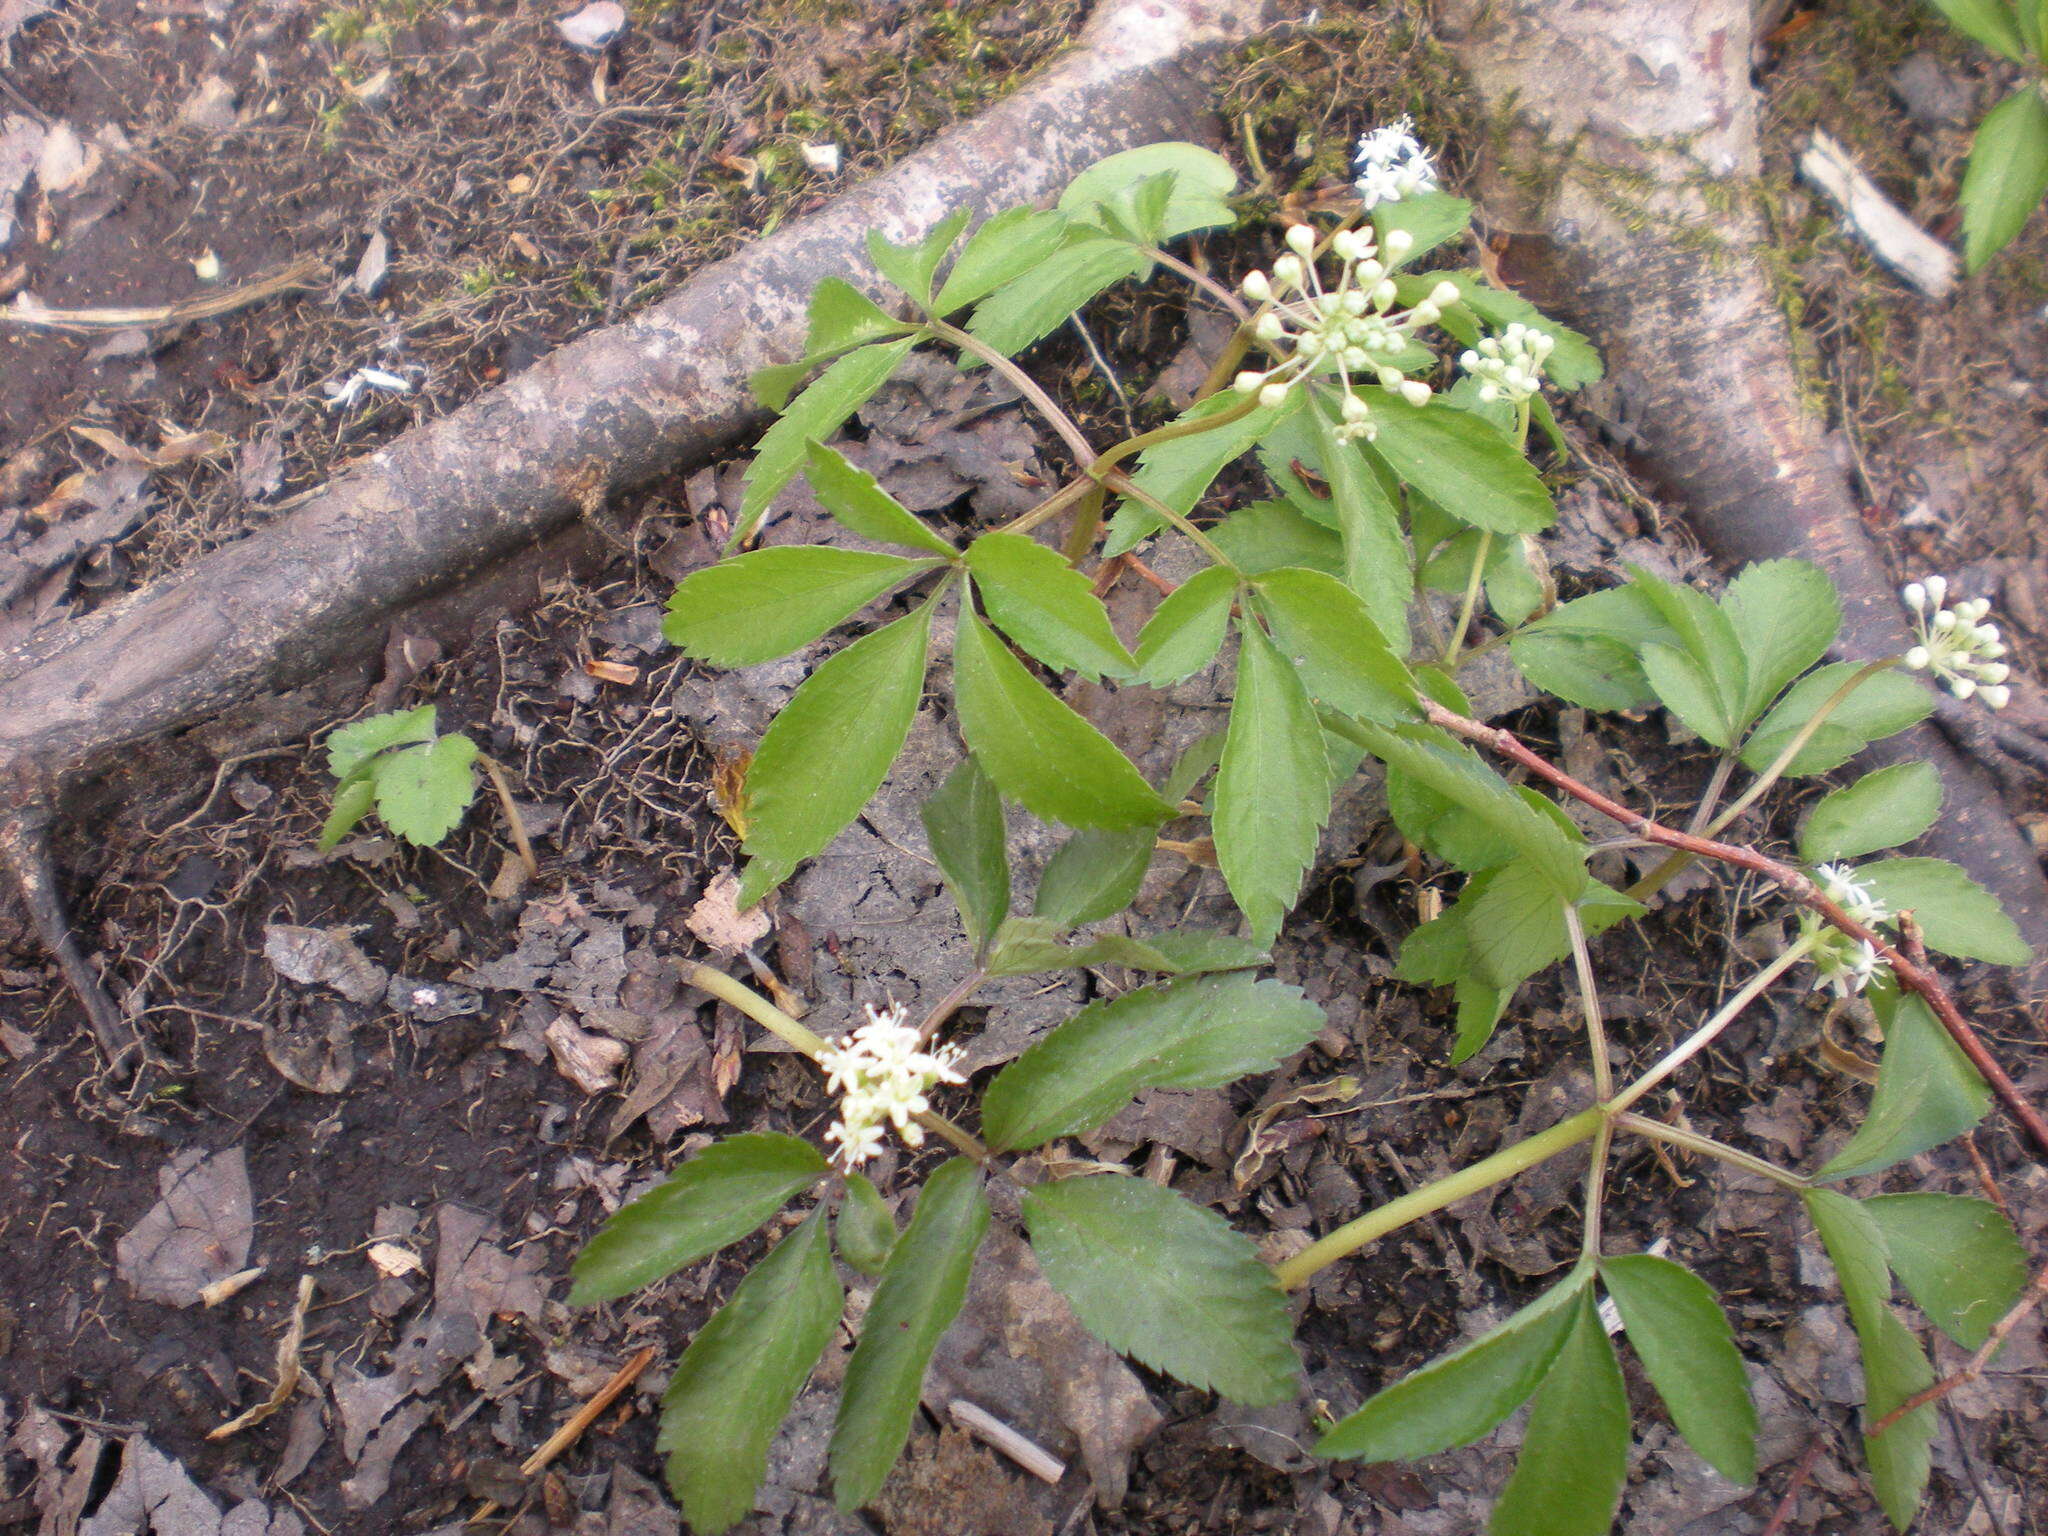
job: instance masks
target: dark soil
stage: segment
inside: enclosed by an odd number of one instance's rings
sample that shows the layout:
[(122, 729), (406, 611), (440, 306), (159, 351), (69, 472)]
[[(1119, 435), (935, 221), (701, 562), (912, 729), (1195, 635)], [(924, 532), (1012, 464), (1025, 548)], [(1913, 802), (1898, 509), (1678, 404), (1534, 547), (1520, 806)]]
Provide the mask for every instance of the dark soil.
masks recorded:
[[(755, 1254), (744, 1248), (614, 1308), (565, 1308), (568, 1261), (621, 1197), (722, 1130), (820, 1131), (826, 1101), (786, 1057), (749, 1048), (731, 1011), (679, 1002), (705, 1051), (679, 1082), (664, 1129), (613, 1125), (622, 1089), (581, 1089), (537, 1041), (557, 1016), (581, 1029), (599, 1006), (556, 973), (439, 1021), (283, 981), (263, 953), (269, 924), (340, 929), (386, 972), (441, 988), (546, 922), (619, 944), (614, 1003), (701, 951), (682, 918), (734, 851), (711, 790), (717, 765), (671, 707), (686, 670), (652, 633), (697, 501), (677, 484), (607, 513), (579, 558), (396, 636), (366, 635), (361, 667), (137, 758), (81, 797), (60, 848), (82, 933), (153, 1059), (135, 1080), (107, 1078), (48, 966), (0, 920), (0, 1413), (0, 1529), (65, 1531), (49, 1504), (61, 1481), (9, 1427), (33, 1403), (82, 1437), (85, 1510), (107, 1498), (122, 1434), (143, 1434), (223, 1503), (253, 1497), (324, 1532), (428, 1531), (498, 1502), (522, 1529), (639, 1530), (634, 1475), (658, 1478), (650, 1409), (668, 1364)], [(358, 8), (139, 12), (79, 3), (15, 38), (7, 92), (82, 134), (117, 121), (130, 143), (0, 253), (0, 283), (58, 307), (168, 303), (204, 290), (188, 262), (213, 250), (229, 284), (311, 253), (332, 269), (316, 288), (92, 362), (93, 341), (0, 329), (0, 541), (22, 542), (72, 511), (37, 512), (64, 476), (105, 462), (67, 429), (92, 422), (153, 448), (167, 429), (221, 432), (229, 448), (153, 474), (149, 517), (38, 586), (29, 618), (84, 606), (258, 524), (353, 457), (589, 326), (630, 312), (699, 264), (831, 192), (796, 147), (836, 141), (850, 176), (887, 161), (1057, 45), (1073, 6), (758, 4), (637, 9), (595, 98), (592, 59), (562, 46), (543, 7), (379, 4)], [(1234, 1089), (1219, 1113), (1235, 1137), (1256, 1108), (1349, 1075), (1355, 1095), (1287, 1114), (1280, 1150), (1243, 1188), (1172, 1126), (1090, 1139), (1090, 1156), (1165, 1163), (1274, 1255), (1572, 1108), (1585, 1094), (1576, 989), (1557, 975), (1533, 983), (1479, 1058), (1447, 1068), (1448, 1001), (1385, 979), (1419, 902), (1388, 826), (1378, 825), (1297, 917), (1276, 968), (1325, 1007), (1332, 1026), (1287, 1072)], [(1984, 384), (1964, 359), (1989, 355), (2001, 379), (2039, 377), (2041, 235), (1943, 311), (1918, 307), (1804, 210), (1787, 280), (1807, 301), (1809, 355), (1902, 560), (1995, 566), (2021, 631), (2039, 566), (2040, 399)], [(1607, 1225), (1614, 1244), (1663, 1242), (1724, 1292), (1766, 1413), (1764, 1487), (1745, 1495), (1706, 1486), (1632, 1377), (1643, 1441), (1624, 1529), (1755, 1536), (1816, 1444), (1787, 1531), (1880, 1530), (1861, 1475), (1838, 1291), (1783, 1200), (1639, 1148), (1617, 1163)], [(1043, 1528), (1127, 1532), (1430, 1533), (1479, 1529), (1517, 1433), (1417, 1466), (1310, 1468), (1301, 1419), (1266, 1425), (1151, 1377), (1169, 1424), (1137, 1453), (1126, 1505), (1095, 1513), (1072, 1475)], [(1579, 1171), (1564, 1164), (1405, 1231), (1313, 1283), (1301, 1327), (1313, 1399), (1337, 1413), (1553, 1279), (1578, 1234)], [(1458, 126), (1426, 33), (1339, 6), (1321, 31), (1252, 49), (1229, 93), (1279, 198), (1327, 173), (1362, 126), (1416, 106), (1439, 133)], [(354, 713), (427, 701), (508, 768), (542, 865), (525, 883), (488, 794), (442, 850), (414, 851), (366, 834), (330, 859), (310, 854), (327, 802), (317, 740)], [(1868, 1096), (1845, 1063), (1877, 1046), (1788, 992), (1730, 1031), (1686, 1095), (1653, 1110), (1802, 1166), (1841, 1142)], [(396, 1459), (389, 1493), (358, 1508), (335, 1406), (352, 1373), (378, 1376), (439, 1301), (437, 1213), (477, 1211), (510, 1265), (531, 1262), (544, 1302), (496, 1308)], [(1615, 1049), (1644, 1064), (1746, 971), (1774, 908), (1742, 883), (1713, 879), (1597, 946)], [(143, 1301), (118, 1274), (117, 1242), (158, 1199), (158, 1173), (179, 1150), (246, 1152), (260, 1278), (214, 1308)], [(2023, 1532), (2048, 1470), (2032, 1326), (1998, 1382), (1955, 1399), (1923, 1529)], [(837, 1524), (805, 1503), (763, 1530), (1024, 1533), (1038, 1509), (1007, 1467), (924, 1431), (874, 1525)], [(1041, 375), (1104, 437), (1161, 415), (1142, 387), (1184, 340), (1184, 319), (1151, 292), (1111, 296), (1088, 320), (1112, 376), (1070, 335), (1043, 348)], [(1643, 557), (1698, 568), (1612, 455), (1584, 434), (1553, 559), (1568, 590)], [(1642, 805), (1683, 808), (1709, 765), (1656, 719), (1598, 723), (1532, 711), (1509, 723)], [(1846, 59), (1866, 82), (1896, 59), (1854, 10), (1819, 15), (1766, 76), (1789, 134), (1808, 75)], [(206, 1432), (265, 1395), (301, 1274), (317, 1282), (303, 1349), (311, 1387), (274, 1419), (219, 1443)], [(522, 1481), (516, 1466), (645, 1343), (657, 1362), (550, 1470)], [(2048, 1183), (1995, 1123), (1976, 1142), (2033, 1248), (2048, 1231)], [(2031, 1021), (1979, 1014), (2017, 1078), (2048, 1089), (2048, 1055)], [(1874, 164), (1932, 222), (1954, 165), (1914, 153)], [(1979, 1189), (1969, 1155), (1951, 1147), (1902, 1168), (1891, 1188)], [(333, 413), (320, 389), (370, 364), (418, 384)], [(344, 1083), (317, 1093), (280, 1073), (281, 1037), (309, 1037)], [(211, 72), (234, 88), (233, 127), (178, 127), (176, 113)], [(811, 952), (837, 940), (783, 929), (766, 953), (800, 992)], [(1909, 514), (1930, 492), (1929, 454), (1968, 462), (1933, 525)], [(349, 288), (371, 230), (393, 254), (374, 298)], [(297, 1420), (328, 1402), (325, 1437), (282, 1479)], [(425, 1272), (386, 1275), (368, 1245), (394, 1234)], [(274, 485), (252, 446), (270, 434), (281, 451)]]

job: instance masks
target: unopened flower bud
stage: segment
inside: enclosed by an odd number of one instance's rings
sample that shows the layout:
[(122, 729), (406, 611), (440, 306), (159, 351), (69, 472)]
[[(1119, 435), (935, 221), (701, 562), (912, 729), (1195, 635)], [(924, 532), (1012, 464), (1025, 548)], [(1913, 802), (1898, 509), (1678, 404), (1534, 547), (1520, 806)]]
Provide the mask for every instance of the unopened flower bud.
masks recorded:
[(1287, 229), (1284, 239), (1289, 248), (1305, 261), (1312, 256), (1315, 245), (1314, 231), (1306, 224), (1296, 224)]
[(1285, 288), (1300, 288), (1304, 266), (1299, 258), (1290, 253), (1277, 258), (1273, 264), (1273, 279)]
[(1363, 291), (1354, 288), (1346, 291), (1342, 296), (1342, 308), (1345, 313), (1354, 317), (1363, 315), (1368, 306), (1366, 295)]
[(1391, 390), (1400, 388), (1406, 381), (1406, 377), (1398, 368), (1384, 365), (1377, 369), (1377, 377), (1382, 386)]
[(1383, 279), (1372, 289), (1372, 299), (1375, 306), (1383, 310), (1395, 301), (1397, 294), (1396, 284), (1390, 279)]
[(1272, 294), (1271, 285), (1263, 271), (1255, 270), (1246, 275), (1240, 285), (1243, 293), (1256, 302), (1262, 303), (1268, 301)]
[(1285, 333), (1285, 325), (1277, 313), (1267, 312), (1258, 319), (1254, 327), (1255, 335), (1262, 340), (1276, 341)]
[(1915, 646), (1908, 650), (1903, 657), (1903, 663), (1907, 669), (1916, 671), (1924, 670), (1929, 666), (1931, 659), (1930, 651), (1925, 646)]
[(2010, 697), (2010, 689), (2003, 685), (1989, 685), (1978, 690), (1978, 698), (1989, 707), (1995, 710), (2002, 709), (2008, 704)]
[(1427, 300), (1412, 307), (1410, 314), (1417, 325), (1433, 325), (1441, 318), (1441, 310), (1434, 302)]
[(1398, 228), (1388, 232), (1384, 238), (1383, 244), (1388, 253), (1397, 258), (1405, 256), (1414, 246), (1414, 236), (1407, 230)]
[(1359, 281), (1364, 285), (1376, 282), (1385, 275), (1386, 268), (1377, 260), (1367, 260), (1359, 264), (1356, 269)]
[(1268, 383), (1259, 390), (1259, 402), (1261, 406), (1269, 409), (1276, 408), (1285, 401), (1288, 391), (1287, 385), (1283, 383)]
[(1951, 680), (1951, 690), (1957, 699), (1968, 700), (1975, 693), (1977, 686), (1976, 680), (1966, 677), (1959, 677)]
[(1448, 307), (1461, 302), (1462, 293), (1455, 283), (1446, 280), (1440, 282), (1433, 288), (1428, 296), (1428, 301), (1440, 307)]
[(1944, 603), (1946, 597), (1948, 584), (1945, 577), (1936, 575), (1925, 578), (1924, 586), (1929, 600), (1938, 607)]
[(2010, 669), (2004, 664), (1995, 662), (1979, 667), (1977, 675), (1981, 683), (1994, 685), (2004, 683), (2010, 674)]
[(1953, 610), (1943, 609), (1936, 613), (1933, 622), (1933, 627), (1936, 631), (1945, 633), (1957, 628), (1957, 617)]
[(1343, 418), (1346, 422), (1355, 423), (1364, 421), (1369, 416), (1369, 410), (1364, 401), (1354, 395), (1347, 393), (1344, 398), (1341, 409)]
[(1236, 392), (1247, 395), (1255, 393), (1266, 383), (1266, 373), (1255, 371), (1244, 371), (1237, 374), (1233, 382), (1233, 387)]
[(1924, 612), (1928, 595), (1924, 585), (1918, 582), (1912, 582), (1902, 589), (1902, 599), (1909, 608), (1916, 613)]
[(1419, 407), (1423, 406), (1431, 399), (1432, 389), (1428, 384), (1418, 380), (1409, 380), (1400, 385), (1400, 392), (1405, 400), (1412, 406)]
[(1372, 242), (1357, 231), (1348, 229), (1336, 232), (1331, 239), (1331, 247), (1340, 260), (1357, 263), (1372, 251)]

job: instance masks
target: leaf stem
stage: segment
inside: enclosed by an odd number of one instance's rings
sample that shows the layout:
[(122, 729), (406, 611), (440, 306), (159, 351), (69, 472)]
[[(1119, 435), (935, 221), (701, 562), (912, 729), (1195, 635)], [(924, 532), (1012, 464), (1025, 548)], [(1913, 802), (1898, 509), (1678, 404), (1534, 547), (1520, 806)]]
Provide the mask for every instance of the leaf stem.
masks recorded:
[(1458, 620), (1445, 652), (1444, 665), (1450, 669), (1455, 669), (1476, 608), (1477, 601), (1482, 587), (1485, 565), (1490, 554), (1493, 535), (1491, 530), (1482, 529), (1475, 551), (1472, 568), (1464, 592)]
[(1700, 1052), (1725, 1030), (1756, 997), (1814, 948), (1815, 940), (1811, 935), (1793, 942), (1782, 954), (1759, 971), (1688, 1038), (1670, 1052), (1641, 1077), (1606, 1103), (1611, 1113), (1623, 1113)]
[(1250, 313), (1236, 293), (1226, 286), (1179, 258), (1157, 247), (1141, 246), (1139, 251), (1149, 259), (1182, 277), (1224, 306), (1242, 325), (1250, 319)]
[(1151, 510), (1169, 523), (1193, 542), (1217, 565), (1235, 571), (1236, 567), (1223, 550), (1185, 515), (1120, 472), (1112, 470), (1103, 475), (1104, 482), (1111, 488)]
[(1564, 917), (1582, 998), (1596, 1097), (1605, 1103), (1612, 1095), (1613, 1083), (1602, 1014), (1583, 925), (1575, 905), (1565, 904)]
[(1591, 1140), (1605, 1124), (1604, 1112), (1598, 1106), (1583, 1111), (1535, 1135), (1506, 1147), (1485, 1159), (1348, 1222), (1275, 1268), (1276, 1278), (1283, 1289), (1293, 1290), (1324, 1268), (1405, 1225), (1502, 1182), (1575, 1145)]
[(1590, 1150), (1591, 1162), (1587, 1173), (1582, 1248), (1582, 1263), (1597, 1263), (1601, 1255), (1603, 1206), (1613, 1128), (1613, 1118), (1604, 1116), (1593, 1138)]
[(1626, 1112), (1613, 1116), (1612, 1123), (1616, 1128), (1716, 1159), (1758, 1175), (1789, 1189), (1802, 1190), (1811, 1187), (1811, 1181), (1787, 1169), (1712, 1138), (1644, 1116)]
[(827, 1048), (825, 1041), (751, 988), (713, 967), (698, 964), (683, 975), (685, 984), (697, 987), (728, 1003), (781, 1039), (792, 1048), (814, 1060)]
[(926, 326), (931, 335), (979, 358), (1013, 385), (1061, 437), (1078, 463), (1085, 465), (1096, 459), (1095, 450), (1078, 426), (1027, 371), (1001, 352), (970, 333), (943, 320), (934, 319)]

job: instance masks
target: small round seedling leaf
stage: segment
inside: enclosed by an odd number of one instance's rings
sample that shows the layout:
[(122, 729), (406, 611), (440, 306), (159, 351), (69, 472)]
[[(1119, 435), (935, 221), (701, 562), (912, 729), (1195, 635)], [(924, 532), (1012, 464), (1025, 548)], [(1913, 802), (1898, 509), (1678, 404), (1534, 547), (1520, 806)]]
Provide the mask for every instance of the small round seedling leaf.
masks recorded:
[(474, 798), (476, 745), (467, 737), (456, 733), (438, 738), (429, 744), (405, 748), (378, 759), (371, 769), (377, 810), (386, 827), (415, 846), (431, 846), (441, 841), (458, 823)]

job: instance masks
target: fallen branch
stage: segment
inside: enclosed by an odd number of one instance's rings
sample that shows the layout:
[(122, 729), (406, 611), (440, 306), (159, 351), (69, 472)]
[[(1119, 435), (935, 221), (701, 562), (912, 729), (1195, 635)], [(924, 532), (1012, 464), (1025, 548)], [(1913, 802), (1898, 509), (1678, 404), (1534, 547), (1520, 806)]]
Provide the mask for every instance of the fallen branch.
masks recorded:
[[(1891, 572), (1867, 532), (1819, 423), (1803, 413), (1785, 319), (1769, 287), (1762, 223), (1744, 191), (1760, 170), (1748, 0), (1634, 0), (1625, 29), (1601, 0), (1439, 0), (1441, 32), (1503, 123), (1488, 139), (1505, 166), (1488, 170), (1481, 201), (1501, 240), (1503, 272), (1546, 308), (1586, 330), (1599, 342), (1648, 470), (1682, 501), (1703, 544), (1728, 565), (1794, 555), (1824, 566), (1843, 595), (1842, 655), (1897, 655), (1911, 645)], [(1948, 699), (1937, 712), (1942, 731), (1922, 726), (1869, 749), (1866, 761), (1929, 760), (1948, 790), (1943, 816), (1921, 845), (1964, 866), (2002, 900), (2037, 955), (2025, 991), (2048, 991), (2048, 881), (1981, 763), (2048, 762), (2048, 753), (2025, 727)]]
[(703, 271), (635, 320), (589, 334), (448, 415), (403, 435), (274, 525), (84, 619), (40, 630), (0, 657), (0, 854), (31, 897), (31, 913), (107, 1045), (120, 1022), (70, 942), (48, 873), (47, 828), (59, 791), (124, 747), (191, 724), (253, 694), (298, 683), (359, 650), (385, 614), (482, 570), (623, 491), (735, 443), (760, 420), (746, 381), (755, 370), (799, 355), (809, 293), (821, 277), (868, 273), (863, 241), (871, 228), (899, 241), (920, 236), (956, 206), (981, 210), (1047, 199), (1084, 167), (1119, 149), (1163, 139), (1213, 139), (1202, 72), (1222, 51), (1262, 27), (1278, 0), (1107, 0), (1081, 32), (1077, 47), (1008, 99), (811, 216)]

